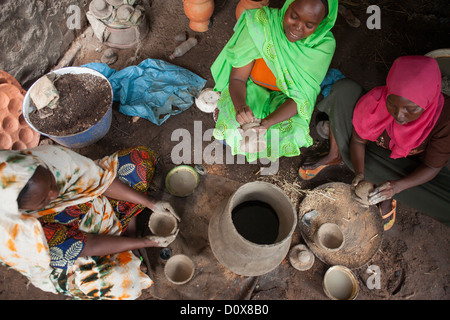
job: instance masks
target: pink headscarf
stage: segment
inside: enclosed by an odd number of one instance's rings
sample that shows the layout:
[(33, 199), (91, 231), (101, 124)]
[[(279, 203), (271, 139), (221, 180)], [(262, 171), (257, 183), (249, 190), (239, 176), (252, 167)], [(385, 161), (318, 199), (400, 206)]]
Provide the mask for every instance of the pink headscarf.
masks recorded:
[[(391, 139), (389, 148), (392, 152), (390, 157), (395, 159), (408, 156), (411, 150), (418, 147), (428, 136), (439, 118), (444, 102), (444, 98), (441, 92), (441, 75), (439, 67), (434, 58), (423, 56), (405, 56), (395, 60), (389, 72), (386, 82), (386, 86), (376, 87), (361, 98), (356, 105), (353, 116), (353, 126), (360, 137), (367, 140), (374, 141), (386, 130)], [(386, 108), (386, 99), (391, 93), (405, 98), (413, 102), (425, 110), (418, 119), (403, 125), (397, 124)]]

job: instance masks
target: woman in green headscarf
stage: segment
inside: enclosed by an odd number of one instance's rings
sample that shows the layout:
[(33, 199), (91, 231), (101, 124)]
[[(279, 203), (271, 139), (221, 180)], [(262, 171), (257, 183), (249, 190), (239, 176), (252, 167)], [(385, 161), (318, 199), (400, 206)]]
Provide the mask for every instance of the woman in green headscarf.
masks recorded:
[[(283, 156), (299, 156), (301, 147), (308, 147), (313, 143), (309, 133), (309, 124), (317, 96), (320, 92), (320, 85), (324, 78), (329, 67), (335, 48), (335, 40), (330, 30), (334, 25), (337, 15), (338, 0), (287, 0), (281, 9), (276, 9), (267, 7), (244, 11), (235, 27), (234, 34), (212, 65), (211, 70), (215, 83), (214, 91), (221, 91), (221, 97), (218, 103), (219, 112), (214, 133), (216, 139), (225, 141), (231, 148), (233, 154), (245, 154), (249, 163), (262, 157), (274, 161)], [(257, 125), (253, 129), (259, 140), (265, 142), (263, 148), (246, 148), (243, 144), (250, 142), (244, 138), (251, 137), (239, 129)]]

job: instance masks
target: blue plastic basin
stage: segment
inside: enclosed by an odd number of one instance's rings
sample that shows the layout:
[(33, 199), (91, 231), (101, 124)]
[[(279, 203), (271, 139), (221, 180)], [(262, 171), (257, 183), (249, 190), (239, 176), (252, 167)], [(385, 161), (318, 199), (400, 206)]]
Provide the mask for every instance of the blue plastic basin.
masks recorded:
[(67, 67), (52, 71), (52, 72), (58, 75), (69, 74), (84, 74), (86, 73), (98, 76), (106, 80), (111, 91), (111, 101), (110, 106), (107, 112), (98, 122), (98, 123), (86, 130), (75, 134), (63, 136), (56, 136), (47, 134), (36, 129), (29, 118), (29, 114), (37, 109), (32, 103), (29, 93), (34, 85), (29, 89), (24, 98), (22, 106), (23, 114), (26, 121), (31, 128), (42, 135), (47, 137), (64, 146), (71, 148), (81, 148), (92, 144), (98, 141), (104, 137), (110, 129), (112, 118), (113, 91), (110, 83), (107, 78), (100, 73), (92, 69), (84, 67)]

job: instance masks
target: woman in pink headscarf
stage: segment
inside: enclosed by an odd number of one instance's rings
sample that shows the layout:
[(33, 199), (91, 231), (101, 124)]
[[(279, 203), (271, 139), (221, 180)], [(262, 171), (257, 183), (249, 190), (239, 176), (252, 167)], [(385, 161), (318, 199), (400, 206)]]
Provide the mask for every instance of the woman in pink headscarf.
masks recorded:
[(387, 230), (394, 224), (396, 212), (396, 199), (422, 211), (446, 224), (450, 224), (450, 172), (446, 166), (450, 156), (450, 97), (441, 93), (441, 75), (438, 64), (434, 58), (422, 56), (406, 56), (397, 59), (390, 69), (385, 86), (377, 87), (361, 97), (361, 87), (349, 79), (340, 80), (334, 85), (329, 97), (320, 102), (318, 109), (330, 114), (330, 149), (329, 154), (315, 162), (306, 160), (300, 169), (300, 174), (305, 180), (310, 179), (327, 166), (343, 161), (356, 172), (352, 184), (353, 188), (365, 179), (378, 185), (369, 196), (369, 203), (378, 205)]

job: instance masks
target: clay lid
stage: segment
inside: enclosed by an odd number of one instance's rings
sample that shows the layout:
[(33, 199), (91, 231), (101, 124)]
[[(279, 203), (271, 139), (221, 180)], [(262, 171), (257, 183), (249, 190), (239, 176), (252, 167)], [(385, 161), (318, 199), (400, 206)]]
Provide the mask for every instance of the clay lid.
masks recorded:
[(123, 4), (125, 2), (122, 0), (106, 0), (106, 2), (113, 6), (119, 6)]
[(101, 19), (106, 19), (111, 16), (113, 9), (113, 7), (108, 3), (103, 0), (92, 0), (89, 6), (89, 10), (96, 18)]
[(292, 248), (289, 253), (289, 260), (292, 266), (296, 269), (301, 271), (305, 271), (309, 269), (313, 266), (315, 259), (314, 255), (305, 245), (301, 244), (299, 244)]
[(202, 111), (206, 113), (212, 113), (216, 109), (218, 100), (220, 99), (220, 94), (219, 92), (215, 92), (212, 88), (207, 88), (202, 90), (198, 98), (195, 99), (195, 103), (198, 108)]
[(36, 147), (39, 142), (40, 134), (31, 129), (26, 122), (22, 114), (22, 104), (24, 96), (21, 91), (21, 87), (17, 84), (15, 85), (5, 82), (0, 85), (0, 149), (19, 150)]
[(133, 13), (134, 11), (134, 7), (130, 5), (121, 5), (121, 6), (117, 8), (116, 14), (116, 18), (120, 21), (128, 21)]

